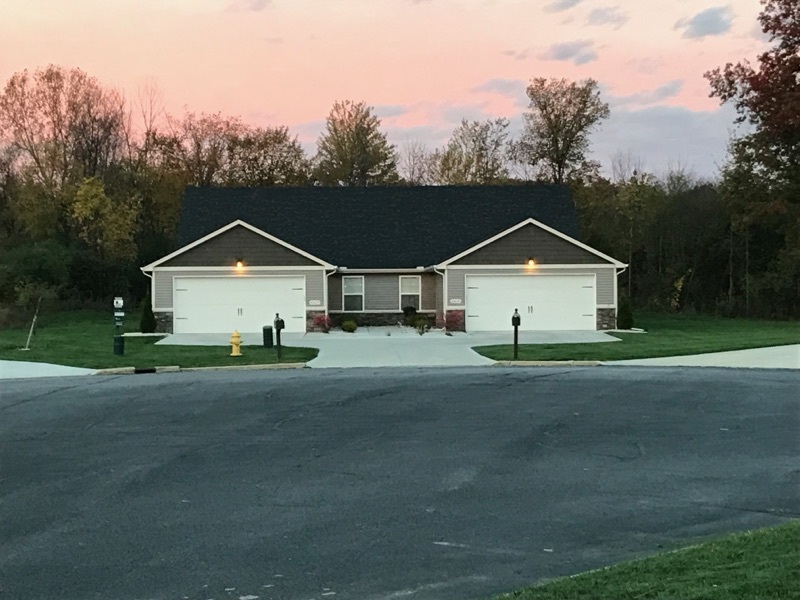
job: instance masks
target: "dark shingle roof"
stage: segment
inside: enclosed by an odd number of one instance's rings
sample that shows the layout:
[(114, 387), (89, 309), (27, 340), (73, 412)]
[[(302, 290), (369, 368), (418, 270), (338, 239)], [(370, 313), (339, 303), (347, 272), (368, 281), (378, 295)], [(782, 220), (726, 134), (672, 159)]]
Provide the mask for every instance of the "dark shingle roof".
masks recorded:
[(339, 188), (317, 187), (225, 188), (188, 188), (184, 195), (178, 231), (178, 243), (181, 247), (234, 221), (240, 219), (334, 265), (351, 268), (412, 268), (431, 265), (447, 259), (531, 217), (573, 238), (581, 239), (576, 212), (567, 186), (528, 184), (505, 186), (459, 186)]

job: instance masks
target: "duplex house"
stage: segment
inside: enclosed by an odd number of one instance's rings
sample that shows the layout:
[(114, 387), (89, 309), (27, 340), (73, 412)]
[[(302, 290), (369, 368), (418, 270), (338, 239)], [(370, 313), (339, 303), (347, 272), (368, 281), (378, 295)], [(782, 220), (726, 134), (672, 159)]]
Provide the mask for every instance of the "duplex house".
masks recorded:
[(396, 324), (408, 306), (439, 321), (445, 319), (449, 328), (470, 331), (509, 330), (514, 309), (520, 311), (522, 330), (590, 330), (615, 328), (618, 302), (617, 277), (627, 265), (583, 243), (576, 212), (568, 186), (529, 184), (524, 185), (334, 188), (323, 187), (221, 188), (189, 188), (184, 192), (175, 251), (141, 268), (151, 279), (151, 299), (160, 330), (174, 333), (258, 332), (279, 313), (290, 332), (314, 331), (319, 315), (328, 315), (336, 322), (351, 318), (361, 325)]

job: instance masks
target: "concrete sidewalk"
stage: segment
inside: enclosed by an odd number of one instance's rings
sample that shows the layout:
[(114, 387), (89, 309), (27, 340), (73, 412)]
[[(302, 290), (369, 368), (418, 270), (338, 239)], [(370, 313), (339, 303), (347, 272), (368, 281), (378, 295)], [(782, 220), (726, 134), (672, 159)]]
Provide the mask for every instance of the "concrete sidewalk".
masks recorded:
[(95, 374), (96, 370), (44, 363), (19, 361), (0, 360), (0, 380), (5, 379), (37, 378), (46, 377), (59, 377), (85, 375)]
[(703, 367), (756, 368), (787, 369), (800, 369), (800, 345), (787, 345), (782, 346), (682, 356), (604, 362), (603, 364), (611, 366), (619, 365), (626, 366), (678, 366)]
[[(455, 333), (447, 336), (443, 330), (430, 330), (422, 336), (411, 327), (361, 327), (354, 333), (346, 333), (336, 329), (328, 333), (282, 333), (282, 343), (287, 346), (302, 346), (319, 349), (319, 355), (307, 364), (313, 368), (379, 367), (455, 367), (491, 365), (495, 362), (475, 352), (471, 347), (511, 343), (513, 338), (510, 332)], [(520, 332), (519, 341), (524, 344), (539, 344), (617, 342), (619, 339), (599, 331), (543, 331), (539, 332)], [(175, 334), (155, 343), (159, 345), (227, 345), (229, 334)], [(262, 345), (262, 333), (241, 333), (244, 349), (249, 345)]]

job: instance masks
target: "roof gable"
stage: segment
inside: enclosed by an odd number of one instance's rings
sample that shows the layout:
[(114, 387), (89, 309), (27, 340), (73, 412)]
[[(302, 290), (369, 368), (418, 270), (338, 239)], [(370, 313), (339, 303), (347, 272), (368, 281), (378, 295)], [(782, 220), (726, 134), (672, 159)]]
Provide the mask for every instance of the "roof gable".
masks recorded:
[(526, 220), (491, 238), (462, 252), (437, 266), (442, 267), (449, 265), (484, 265), (499, 264), (508, 265), (517, 264), (522, 265), (529, 259), (534, 259), (537, 264), (595, 264), (610, 263), (617, 267), (624, 267), (624, 264), (568, 236), (532, 219)]
[(453, 186), (334, 188), (322, 187), (224, 188), (188, 188), (184, 195), (178, 233), (178, 243), (187, 245), (235, 220), (246, 222), (330, 264), (353, 269), (400, 269), (437, 264), (502, 232), (530, 217), (576, 240), (581, 237), (575, 210), (568, 187), (556, 185), (527, 184), (504, 186)]
[(284, 266), (301, 266), (316, 265), (333, 269), (332, 265), (292, 245), (241, 220), (236, 220), (182, 247), (170, 254), (142, 268), (143, 271), (151, 271), (154, 267), (195, 266), (234, 266), (237, 260), (242, 260), (251, 266), (277, 265)]

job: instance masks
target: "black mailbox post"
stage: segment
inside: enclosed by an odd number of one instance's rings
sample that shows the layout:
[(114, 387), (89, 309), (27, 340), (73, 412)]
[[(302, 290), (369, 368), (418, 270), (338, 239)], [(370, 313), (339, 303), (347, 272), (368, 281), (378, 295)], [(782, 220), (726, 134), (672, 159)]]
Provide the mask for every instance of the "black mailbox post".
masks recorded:
[(514, 331), (514, 346), (513, 355), (515, 361), (518, 357), (518, 329), (521, 324), (521, 317), (519, 314), (517, 309), (515, 308), (514, 314), (512, 316), (512, 324)]
[(281, 332), (285, 327), (284, 319), (280, 318), (279, 313), (277, 313), (273, 324), (276, 336), (276, 340), (277, 356), (280, 360), (281, 356)]

